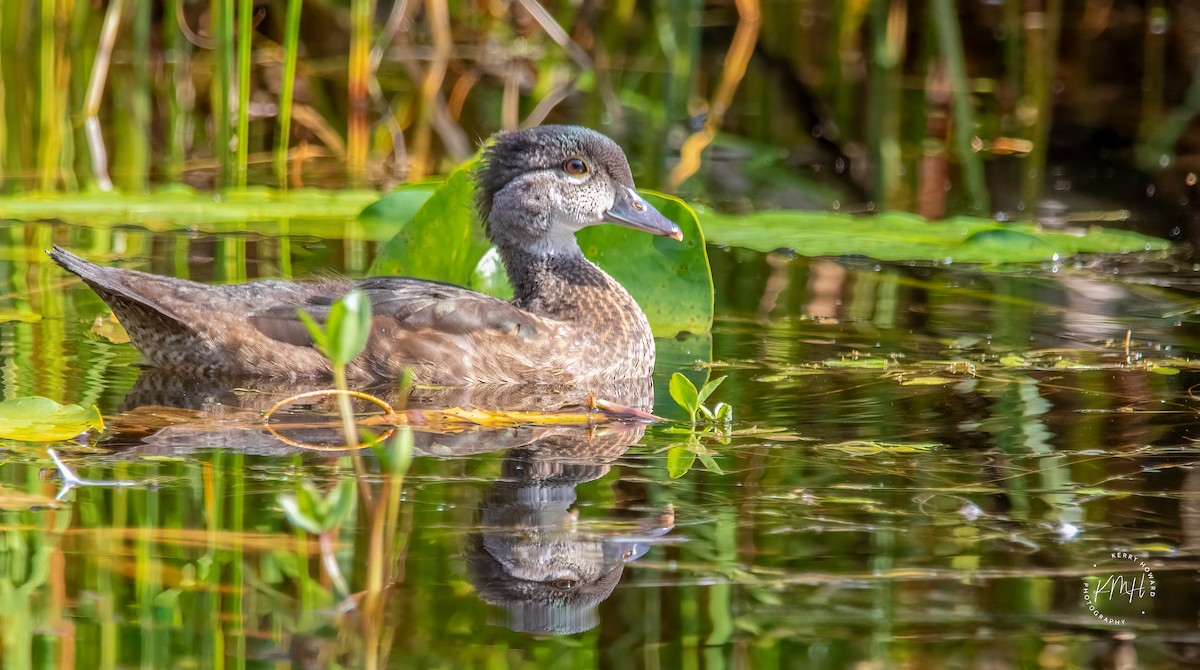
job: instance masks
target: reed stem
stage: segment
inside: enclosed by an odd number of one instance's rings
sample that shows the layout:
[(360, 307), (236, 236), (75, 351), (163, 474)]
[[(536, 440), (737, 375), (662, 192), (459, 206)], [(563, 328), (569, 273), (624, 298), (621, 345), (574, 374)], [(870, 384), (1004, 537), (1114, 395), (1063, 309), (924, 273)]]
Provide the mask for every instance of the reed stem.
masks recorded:
[(275, 168), (279, 188), (288, 189), (288, 157), (290, 142), (293, 103), (298, 52), (301, 0), (288, 0), (285, 22), (284, 49), (284, 68), (279, 107), (279, 134), (276, 145)]
[(254, 11), (253, 0), (240, 0), (239, 5), (237, 37), (238, 89), (238, 109), (236, 143), (237, 148), (235, 172), (235, 182), (237, 187), (243, 189), (247, 186), (249, 146), (249, 112), (251, 57), (251, 41), (253, 34), (252, 18)]
[(952, 94), (952, 113), (956, 150), (962, 165), (970, 209), (975, 213), (986, 213), (990, 208), (981, 155), (975, 145), (975, 126), (973, 104), (955, 3), (951, 0), (932, 0), (933, 19), (940, 53), (945, 63)]

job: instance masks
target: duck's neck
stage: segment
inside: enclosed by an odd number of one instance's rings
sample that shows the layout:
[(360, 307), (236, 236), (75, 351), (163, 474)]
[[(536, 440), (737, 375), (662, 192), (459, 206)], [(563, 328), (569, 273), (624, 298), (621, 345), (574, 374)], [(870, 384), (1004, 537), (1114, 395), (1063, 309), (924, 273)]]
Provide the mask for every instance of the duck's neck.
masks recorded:
[(584, 257), (580, 249), (575, 244), (548, 250), (531, 251), (523, 248), (499, 248), (514, 292), (513, 304), (531, 312), (566, 321), (589, 322), (606, 319), (613, 320), (619, 315), (622, 320), (634, 317), (644, 323), (645, 318), (637, 304), (621, 285)]

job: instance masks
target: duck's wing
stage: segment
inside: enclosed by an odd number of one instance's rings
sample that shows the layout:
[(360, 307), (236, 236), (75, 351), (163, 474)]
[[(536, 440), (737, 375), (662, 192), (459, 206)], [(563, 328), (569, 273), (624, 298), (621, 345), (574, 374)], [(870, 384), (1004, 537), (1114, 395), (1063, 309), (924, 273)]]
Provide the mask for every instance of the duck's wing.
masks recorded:
[[(361, 373), (383, 378), (393, 378), (405, 367), (411, 367), (425, 382), (458, 383), (472, 381), (507, 381), (508, 374), (519, 375), (524, 371), (512, 367), (504, 369), (504, 360), (519, 359), (523, 350), (533, 355), (541, 340), (551, 336), (557, 325), (548, 319), (525, 311), (503, 300), (455, 285), (404, 277), (371, 277), (355, 285), (365, 293), (372, 307), (371, 336), (359, 365)], [(337, 295), (312, 296), (303, 304), (272, 307), (251, 312), (248, 321), (264, 335), (283, 343), (299, 346), (313, 346), (313, 339), (296, 312), (300, 308), (319, 323), (325, 324)]]
[[(356, 287), (364, 291), (371, 305), (375, 329), (423, 331), (432, 334), (441, 333), (451, 337), (488, 332), (510, 334), (521, 337), (535, 337), (543, 319), (497, 298), (455, 285), (406, 277), (372, 277), (358, 282)], [(337, 295), (312, 295), (303, 304), (274, 306), (250, 312), (250, 322), (265, 335), (278, 341), (299, 346), (312, 346), (314, 341), (296, 311), (303, 310), (318, 323), (325, 324)]]

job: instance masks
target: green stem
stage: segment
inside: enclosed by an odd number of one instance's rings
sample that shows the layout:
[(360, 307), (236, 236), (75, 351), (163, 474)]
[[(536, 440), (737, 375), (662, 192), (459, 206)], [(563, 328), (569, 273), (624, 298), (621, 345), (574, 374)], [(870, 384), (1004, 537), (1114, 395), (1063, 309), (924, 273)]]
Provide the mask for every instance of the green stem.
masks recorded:
[(1048, 0), (1045, 11), (1027, 9), (1025, 23), (1027, 40), (1025, 66), (1026, 95), (1036, 112), (1035, 119), (1030, 134), (1032, 148), (1026, 160), (1026, 168), (1023, 175), (1022, 200), (1027, 211), (1035, 210), (1041, 195), (1042, 186), (1045, 179), (1045, 166), (1052, 107), (1050, 88), (1055, 76), (1058, 50), (1058, 39), (1062, 13), (1062, 0)]
[(301, 0), (288, 0), (285, 24), (284, 48), (285, 52), (285, 64), (280, 96), (279, 115), (279, 134), (276, 152), (275, 167), (280, 189), (288, 189), (287, 175), (293, 102), (298, 50)]
[(940, 52), (945, 62), (952, 90), (953, 102), (952, 112), (954, 123), (956, 149), (962, 164), (971, 209), (975, 212), (986, 212), (990, 209), (981, 156), (974, 148), (974, 116), (956, 7), (952, 0), (932, 0), (933, 19)]
[(347, 448), (356, 450), (359, 445), (351, 400), (350, 396), (345, 392), (349, 390), (344, 365), (333, 365), (333, 373), (335, 388), (343, 392), (338, 394), (338, 407), (342, 422), (343, 437)]
[(249, 137), (249, 112), (251, 53), (251, 39), (253, 35), (252, 16), (254, 11), (253, 0), (240, 0), (238, 18), (238, 109), (236, 179), (236, 185), (240, 188), (245, 188), (247, 184)]
[(229, 180), (230, 110), (230, 93), (232, 62), (233, 28), (233, 0), (212, 0), (210, 14), (212, 18), (213, 32), (213, 44), (216, 57), (216, 67), (217, 71), (212, 91), (213, 97), (215, 136), (213, 151), (220, 173), (217, 186), (226, 186)]

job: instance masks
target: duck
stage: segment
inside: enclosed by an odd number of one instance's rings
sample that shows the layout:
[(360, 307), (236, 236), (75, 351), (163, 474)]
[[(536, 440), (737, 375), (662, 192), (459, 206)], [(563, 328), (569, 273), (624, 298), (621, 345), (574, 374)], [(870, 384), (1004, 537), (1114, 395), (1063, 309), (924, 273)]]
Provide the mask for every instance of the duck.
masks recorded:
[(588, 387), (620, 380), (649, 379), (655, 360), (655, 342), (645, 314), (623, 286), (583, 256), (574, 234), (585, 227), (608, 223), (682, 241), (682, 230), (637, 193), (627, 157), (616, 142), (595, 130), (576, 126), (547, 125), (496, 133), (485, 145), (475, 172), (475, 209), (506, 270), (514, 295), (511, 302), (451, 284), (409, 277), (328, 278), (306, 281), (265, 280), (229, 285), (207, 285), (183, 279), (94, 264), (56, 245), (46, 253), (60, 266), (81, 278), (112, 310), (149, 366), (184, 375), (203, 377), (257, 377), (290, 380), (330, 378), (332, 368), (297, 315), (299, 309), (323, 324), (335, 300), (356, 288), (364, 292), (372, 307), (370, 334), (363, 352), (347, 368), (347, 377), (359, 383), (377, 383), (401, 378), (407, 369), (418, 384), (448, 386), (490, 384)]

